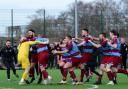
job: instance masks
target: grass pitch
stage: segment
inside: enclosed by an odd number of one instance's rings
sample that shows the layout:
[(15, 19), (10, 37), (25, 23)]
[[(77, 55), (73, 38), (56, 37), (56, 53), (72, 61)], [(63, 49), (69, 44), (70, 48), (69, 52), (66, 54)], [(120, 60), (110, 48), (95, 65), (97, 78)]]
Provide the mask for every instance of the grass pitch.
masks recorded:
[[(93, 83), (97, 80), (97, 76), (95, 75), (91, 78), (89, 83), (85, 83), (84, 85), (72, 85), (71, 83), (71, 79), (68, 74), (68, 80), (67, 78), (68, 83), (64, 85), (59, 85), (58, 82), (60, 82), (61, 78), (61, 75), (59, 70), (57, 69), (49, 69), (48, 71), (49, 73), (52, 77), (53, 78), (52, 83), (51, 85), (38, 85), (37, 83), (38, 77), (36, 77), (36, 79), (32, 84), (28, 85), (26, 85), (22, 86), (18, 85), (18, 83), (20, 80), (22, 72), (23, 71), (19, 70), (16, 72), (18, 73), (20, 77), (19, 79), (15, 78), (15, 77), (11, 72), (11, 80), (9, 81), (7, 80), (6, 75), (6, 71), (4, 70), (0, 70), (0, 89), (128, 89), (128, 77), (126, 75), (118, 74), (118, 85), (114, 85), (114, 86), (107, 85), (108, 81), (108, 80), (105, 74), (104, 75), (102, 83), (103, 83), (103, 84), (97, 87), (98, 86), (93, 86)], [(77, 68), (77, 70), (75, 70), (75, 72), (77, 75), (77, 76), (79, 80), (80, 72)]]

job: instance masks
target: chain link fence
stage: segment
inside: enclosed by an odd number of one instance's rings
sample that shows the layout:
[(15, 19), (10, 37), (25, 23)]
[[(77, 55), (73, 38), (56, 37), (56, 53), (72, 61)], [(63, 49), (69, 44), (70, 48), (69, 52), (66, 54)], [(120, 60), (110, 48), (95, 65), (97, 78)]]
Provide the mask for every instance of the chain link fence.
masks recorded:
[[(5, 40), (10, 39), (11, 39), (13, 43), (18, 43), (20, 37), (25, 36), (28, 29), (31, 28), (35, 30), (38, 35), (38, 33), (42, 34), (47, 37), (50, 38), (51, 42), (58, 41), (67, 34), (71, 34), (73, 37), (75, 33), (75, 21), (74, 12), (70, 13), (69, 12), (65, 12), (62, 10), (47, 10), (41, 9), (37, 10), (31, 9), (26, 10), (22, 9), (9, 9), (11, 10), (4, 9), (0, 9), (0, 42), (1, 46), (4, 45)], [(113, 29), (117, 30), (121, 35), (127, 38), (128, 34), (127, 29), (128, 31), (128, 17), (124, 17), (123, 13), (114, 13), (116, 14), (111, 17), (107, 14), (100, 10), (98, 14), (93, 13), (81, 15), (82, 12), (79, 12), (78, 10), (78, 19), (79, 37), (80, 35), (80, 29), (87, 27), (90, 31), (90, 33), (94, 36), (99, 36), (97, 35), (101, 32), (108, 32)]]

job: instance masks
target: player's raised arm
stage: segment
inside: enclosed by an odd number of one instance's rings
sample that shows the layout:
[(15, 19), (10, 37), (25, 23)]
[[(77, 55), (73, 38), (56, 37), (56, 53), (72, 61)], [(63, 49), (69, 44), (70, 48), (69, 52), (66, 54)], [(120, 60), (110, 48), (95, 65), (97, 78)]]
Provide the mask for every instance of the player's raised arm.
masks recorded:
[(83, 46), (85, 43), (85, 41), (83, 41), (76, 46)]
[(55, 50), (51, 53), (56, 54), (64, 54), (68, 52), (70, 50), (58, 51)]
[(48, 44), (49, 43), (49, 39), (48, 41), (31, 41), (27, 42), (31, 45), (38, 44)]
[(101, 45), (99, 44), (97, 44), (93, 42), (90, 40), (88, 40), (93, 46), (97, 48), (101, 47)]
[(80, 41), (84, 41), (84, 39), (80, 38), (75, 38), (75, 39)]
[(49, 39), (47, 38), (43, 38), (45, 39), (41, 42), (44, 44), (49, 44)]
[(97, 37), (92, 37), (92, 40), (98, 41), (101, 40)]

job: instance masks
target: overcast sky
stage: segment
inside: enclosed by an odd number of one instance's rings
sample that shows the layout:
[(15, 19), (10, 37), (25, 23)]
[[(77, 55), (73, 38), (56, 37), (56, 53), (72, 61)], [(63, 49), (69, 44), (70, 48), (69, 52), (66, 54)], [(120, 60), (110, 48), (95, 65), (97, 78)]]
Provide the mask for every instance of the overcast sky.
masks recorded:
[[(3, 9), (11, 9), (9, 8), (16, 9), (36, 9), (40, 8), (51, 9), (66, 9), (68, 5), (74, 2), (76, 0), (0, 0), (0, 8)], [(94, 1), (94, 0), (80, 0), (82, 1), (87, 2)], [(79, 1), (81, 1), (79, 0), (77, 0)]]
[[(49, 9), (50, 11), (50, 15), (53, 14), (57, 14), (55, 13), (60, 12), (64, 10), (68, 9), (69, 5), (73, 3), (74, 2), (76, 1), (74, 0), (0, 0), (0, 36), (1, 36), (5, 35), (4, 36), (8, 33), (5, 33), (6, 28), (11, 25), (11, 20), (10, 9), (14, 9), (14, 26), (19, 25), (25, 25), (29, 23), (30, 21), (30, 19), (26, 16), (29, 16), (35, 13), (35, 10), (32, 9), (39, 9), (41, 8), (46, 9), (47, 13)], [(80, 1), (88, 2), (95, 1), (93, 0), (82, 0)], [(27, 10), (30, 9), (32, 10)], [(79, 1), (81, 0), (77, 0)]]

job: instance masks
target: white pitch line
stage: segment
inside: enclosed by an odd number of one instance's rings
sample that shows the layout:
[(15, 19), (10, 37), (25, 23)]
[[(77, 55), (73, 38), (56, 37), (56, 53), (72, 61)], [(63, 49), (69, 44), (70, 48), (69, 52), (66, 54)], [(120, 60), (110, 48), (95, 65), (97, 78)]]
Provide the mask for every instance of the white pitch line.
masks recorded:
[(100, 87), (96, 85), (91, 85), (91, 88), (87, 88), (90, 89), (96, 89)]

